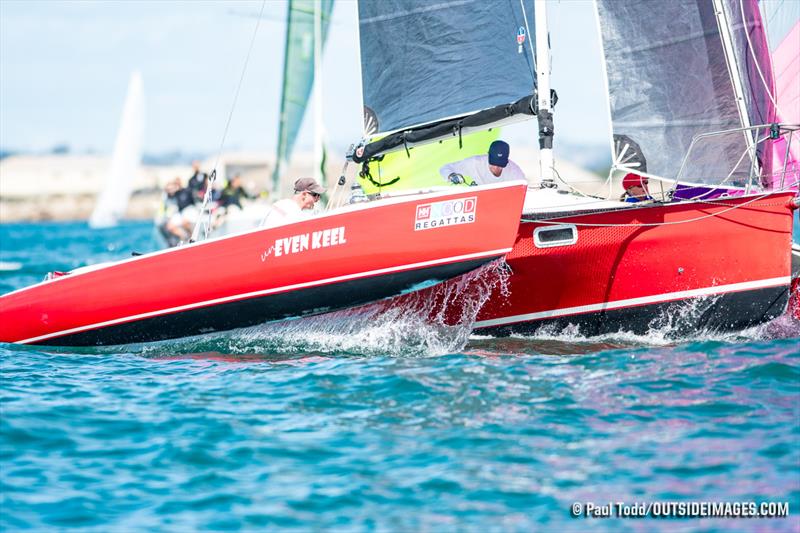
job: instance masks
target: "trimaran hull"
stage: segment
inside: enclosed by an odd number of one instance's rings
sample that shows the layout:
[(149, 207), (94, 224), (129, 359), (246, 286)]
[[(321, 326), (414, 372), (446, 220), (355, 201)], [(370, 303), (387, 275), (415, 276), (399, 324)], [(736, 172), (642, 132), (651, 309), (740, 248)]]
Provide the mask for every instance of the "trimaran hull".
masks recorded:
[(116, 263), (77, 271), (0, 297), (0, 341), (48, 345), (100, 345), (155, 341), (254, 325), (268, 321), (317, 314), (370, 302), (422, 288), (469, 271), (512, 250), (525, 190), (523, 182), (391, 199), (350, 207), (338, 212), (274, 228), (266, 228), (136, 257)]

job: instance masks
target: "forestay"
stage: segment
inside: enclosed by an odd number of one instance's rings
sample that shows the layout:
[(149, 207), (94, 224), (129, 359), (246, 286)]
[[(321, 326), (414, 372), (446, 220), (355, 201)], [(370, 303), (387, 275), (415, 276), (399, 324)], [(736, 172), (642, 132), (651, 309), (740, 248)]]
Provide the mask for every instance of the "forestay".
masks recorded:
[[(774, 120), (774, 108), (767, 94), (773, 84), (763, 27), (757, 6), (750, 0), (673, 0), (669, 2), (633, 0), (596, 0), (607, 72), (616, 166), (672, 179), (676, 178), (695, 135), (768, 123)], [(752, 151), (754, 134), (738, 132), (702, 139), (694, 146), (680, 177), (683, 182), (745, 184), (752, 168), (759, 165), (768, 166), (768, 150)], [(730, 42), (727, 57), (715, 4), (723, 8)], [(738, 105), (736, 95), (738, 85), (745, 105)]]
[[(531, 2), (515, 0), (434, 0), (427, 2), (416, 0), (360, 0), (359, 15), (365, 136), (411, 128), (449, 118), (469, 115), (478, 111), (512, 103), (532, 94), (535, 84), (532, 51), (534, 21)], [(518, 44), (519, 34), (524, 34), (523, 44)], [(523, 4), (526, 10), (527, 24), (523, 12)]]

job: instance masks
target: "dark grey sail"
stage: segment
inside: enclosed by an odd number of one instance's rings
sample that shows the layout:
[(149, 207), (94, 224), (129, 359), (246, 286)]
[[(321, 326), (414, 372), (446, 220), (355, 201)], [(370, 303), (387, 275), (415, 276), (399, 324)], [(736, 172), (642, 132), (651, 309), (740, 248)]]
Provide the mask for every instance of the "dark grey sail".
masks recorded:
[[(668, 178), (677, 178), (684, 158), (695, 135), (741, 127), (751, 121), (767, 121), (772, 114), (769, 103), (763, 97), (765, 90), (760, 80), (751, 79), (755, 70), (753, 62), (764, 57), (758, 52), (750, 52), (744, 32), (750, 31), (750, 39), (760, 49), (764, 38), (757, 9), (745, 6), (743, 18), (739, 0), (727, 0), (734, 48), (741, 62), (741, 72), (730, 72), (712, 0), (596, 0), (606, 63), (612, 124), (615, 141), (615, 162), (624, 164), (627, 157), (635, 163), (629, 168)], [(742, 133), (733, 133), (697, 142), (680, 177), (683, 182), (743, 184), (748, 178), (752, 164), (747, 136)], [(748, 111), (745, 118), (740, 113), (734, 88), (734, 78), (742, 82)], [(633, 156), (626, 140), (633, 141), (642, 152)], [(766, 77), (771, 80), (769, 64), (761, 66)]]
[[(534, 63), (531, 45), (534, 41), (532, 2), (515, 0), (360, 0), (359, 6), (362, 88), (365, 110), (365, 133), (372, 134), (405, 129), (516, 102), (534, 91)], [(522, 28), (526, 35), (521, 47), (516, 39)], [(526, 27), (521, 4), (525, 5), (528, 23)]]

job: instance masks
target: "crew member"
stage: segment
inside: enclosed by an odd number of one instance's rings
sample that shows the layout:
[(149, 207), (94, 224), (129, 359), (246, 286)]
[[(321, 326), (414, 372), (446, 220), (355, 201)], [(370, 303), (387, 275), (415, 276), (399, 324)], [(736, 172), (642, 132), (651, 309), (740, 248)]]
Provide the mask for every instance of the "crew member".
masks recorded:
[(649, 195), (648, 186), (648, 178), (634, 173), (629, 173), (623, 178), (622, 185), (624, 192), (621, 198), (621, 201), (632, 203), (654, 199)]
[(241, 198), (254, 199), (258, 196), (250, 194), (243, 186), (241, 175), (239, 174), (235, 174), (222, 190), (218, 203), (218, 207), (230, 208), (232, 205), (242, 209)]
[(447, 180), (455, 184), (465, 183), (467, 177), (472, 179), (471, 185), (481, 185), (506, 181), (519, 180), (525, 181), (525, 176), (521, 168), (515, 163), (509, 160), (510, 149), (509, 144), (501, 140), (492, 142), (486, 155), (478, 155), (445, 165), (440, 168), (440, 175)]
[(312, 210), (326, 189), (323, 187), (312, 178), (299, 178), (294, 185), (294, 193), (292, 197), (283, 199), (276, 202), (271, 206), (265, 217), (261, 222), (261, 226), (271, 227), (294, 221), (308, 216), (307, 212)]

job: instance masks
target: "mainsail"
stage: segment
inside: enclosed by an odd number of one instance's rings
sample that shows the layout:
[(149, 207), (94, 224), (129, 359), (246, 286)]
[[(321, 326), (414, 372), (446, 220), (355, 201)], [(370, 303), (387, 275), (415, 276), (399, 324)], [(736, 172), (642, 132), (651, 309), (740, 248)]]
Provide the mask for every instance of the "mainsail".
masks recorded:
[(279, 121), (278, 144), (275, 169), (273, 173), (273, 186), (277, 191), (279, 178), (290, 157), (301, 126), (314, 80), (315, 53), (315, 5), (320, 7), (322, 44), (326, 41), (334, 0), (290, 0), (287, 11), (287, 24), (283, 76), (283, 83)]
[[(530, 97), (535, 89), (533, 38), (534, 19), (531, 1), (507, 0), (487, 2), (483, 0), (444, 0), (429, 2), (406, 0), (362, 0), (359, 4), (359, 18), (365, 137), (371, 137), (401, 130), (412, 130), (424, 125), (440, 124), (447, 119), (458, 119), (501, 106), (505, 107), (479, 121), (448, 124), (441, 130), (434, 129), (416, 140), (426, 140), (460, 132), (462, 127), (487, 125), (519, 112), (531, 114)], [(375, 153), (413, 141), (412, 137), (399, 138), (389, 135)]]
[(104, 187), (97, 200), (88, 224), (93, 228), (100, 228), (114, 226), (124, 216), (133, 187), (134, 180), (141, 164), (144, 123), (144, 110), (142, 80), (139, 72), (134, 72), (131, 76), (115, 143), (109, 171), (106, 177)]
[(768, 96), (773, 84), (764, 31), (759, 12), (752, 0), (672, 0), (668, 2), (637, 0), (596, 0), (605, 58), (614, 143), (615, 166), (666, 178), (699, 183), (745, 184), (754, 168), (769, 167), (767, 150), (756, 151), (755, 136), (765, 132), (737, 132), (705, 138), (696, 143), (682, 168), (683, 161), (696, 135), (765, 124), (774, 120), (774, 107)]

